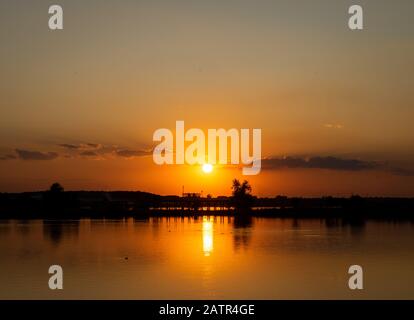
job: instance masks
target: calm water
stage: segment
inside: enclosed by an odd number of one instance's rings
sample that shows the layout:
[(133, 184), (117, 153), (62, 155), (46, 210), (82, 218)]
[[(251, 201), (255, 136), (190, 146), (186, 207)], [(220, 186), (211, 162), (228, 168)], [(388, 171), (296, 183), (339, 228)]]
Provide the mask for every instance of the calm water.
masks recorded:
[[(0, 221), (0, 299), (40, 299), (47, 298), (92, 299), (279, 299), (387, 298), (414, 299), (414, 224), (369, 221), (364, 223), (345, 223), (340, 221), (283, 219), (271, 218), (236, 219), (225, 217), (201, 217), (197, 219), (189, 218), (151, 218), (147, 220), (92, 220), (88, 219), (65, 221), (33, 220), (27, 221), (16, 220)], [(364, 290), (356, 292), (348, 289), (348, 266), (358, 264), (364, 267)], [(64, 272), (64, 291), (52, 291), (48, 289), (48, 267), (53, 264), (62, 265)]]

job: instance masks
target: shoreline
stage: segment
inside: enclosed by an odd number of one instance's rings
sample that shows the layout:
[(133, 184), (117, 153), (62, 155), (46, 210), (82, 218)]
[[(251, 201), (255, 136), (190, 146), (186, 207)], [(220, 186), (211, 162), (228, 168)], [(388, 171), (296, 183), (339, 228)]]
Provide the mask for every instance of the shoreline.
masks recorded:
[(143, 219), (161, 217), (186, 217), (199, 218), (204, 216), (217, 217), (251, 218), (256, 217), (262, 218), (303, 219), (339, 219), (353, 221), (378, 220), (407, 221), (411, 221), (414, 223), (414, 210), (387, 210), (368, 210), (364, 209), (324, 208), (305, 208), (297, 209), (293, 208), (285, 209), (262, 209), (244, 210), (240, 212), (233, 210), (159, 210), (140, 209), (133, 211), (103, 211), (97, 212), (86, 210), (68, 210), (55, 208), (57, 210), (52, 210), (0, 212), (0, 220), (8, 220), (12, 219), (21, 220), (50, 219), (54, 220), (87, 219), (121, 219), (130, 218)]
[(339, 218), (355, 220), (374, 219), (407, 220), (414, 220), (414, 198), (370, 197), (363, 197), (356, 195), (347, 198), (333, 197), (307, 198), (279, 196), (263, 198), (252, 196), (246, 200), (237, 202), (234, 198), (222, 196), (214, 197), (203, 197), (197, 194), (186, 194), (182, 197), (174, 195), (170, 196), (164, 196), (143, 192), (116, 191), (112, 192), (94, 191), (62, 191), (58, 192), (44, 191), (42, 192), (14, 193), (0, 193), (0, 219), (28, 219), (51, 218), (55, 219), (88, 218), (123, 218), (130, 217), (139, 218), (168, 216), (172, 217), (201, 216), (205, 215), (214, 216), (274, 217), (287, 218)]

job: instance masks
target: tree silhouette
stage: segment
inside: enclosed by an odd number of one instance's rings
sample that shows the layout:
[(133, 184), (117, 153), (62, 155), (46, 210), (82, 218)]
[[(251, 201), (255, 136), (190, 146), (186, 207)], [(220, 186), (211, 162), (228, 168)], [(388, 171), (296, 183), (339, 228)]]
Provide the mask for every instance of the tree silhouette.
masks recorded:
[(232, 196), (233, 204), (236, 209), (246, 208), (250, 208), (253, 202), (253, 198), (254, 198), (251, 194), (252, 189), (251, 186), (247, 180), (245, 180), (241, 183), (238, 179), (234, 179), (232, 183)]
[(45, 192), (45, 198), (46, 206), (48, 210), (55, 210), (64, 206), (65, 205), (64, 200), (65, 196), (64, 189), (58, 182), (52, 184), (47, 192)]
[(64, 192), (64, 188), (58, 183), (56, 182), (52, 184), (49, 190), (50, 192), (54, 194), (58, 194)]

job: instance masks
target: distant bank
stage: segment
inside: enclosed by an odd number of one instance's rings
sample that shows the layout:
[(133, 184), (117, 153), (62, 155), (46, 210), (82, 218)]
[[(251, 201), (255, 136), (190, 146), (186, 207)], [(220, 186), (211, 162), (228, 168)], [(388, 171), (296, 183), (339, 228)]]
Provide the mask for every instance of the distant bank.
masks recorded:
[(94, 191), (49, 191), (38, 192), (10, 193), (0, 193), (0, 219), (29, 219), (40, 218), (65, 219), (86, 217), (97, 218), (147, 217), (152, 216), (240, 215), (301, 218), (324, 218), (375, 219), (414, 220), (414, 198), (361, 197), (356, 195), (346, 198), (333, 197), (307, 198), (278, 196), (264, 198), (252, 197), (247, 204), (236, 203), (234, 197), (203, 197), (198, 194), (186, 194), (182, 196), (162, 196), (145, 192), (116, 191), (112, 192)]

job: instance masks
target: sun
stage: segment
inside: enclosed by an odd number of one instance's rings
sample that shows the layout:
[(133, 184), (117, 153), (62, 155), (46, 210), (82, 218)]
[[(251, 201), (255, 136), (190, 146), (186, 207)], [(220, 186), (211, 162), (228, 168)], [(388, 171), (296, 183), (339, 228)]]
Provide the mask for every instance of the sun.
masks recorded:
[(211, 164), (205, 163), (204, 165), (203, 163), (202, 169), (204, 173), (211, 173), (213, 169), (213, 166)]

